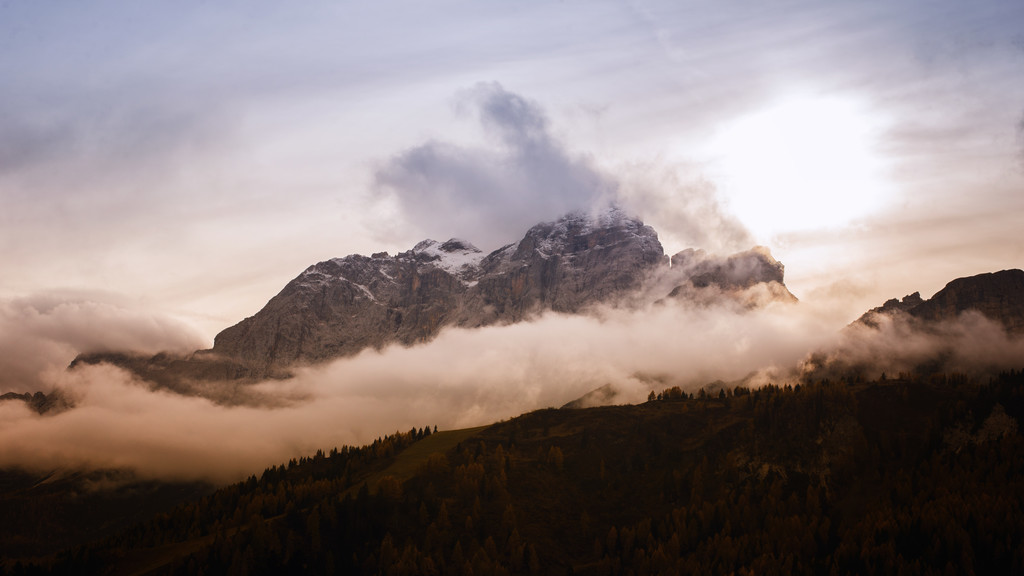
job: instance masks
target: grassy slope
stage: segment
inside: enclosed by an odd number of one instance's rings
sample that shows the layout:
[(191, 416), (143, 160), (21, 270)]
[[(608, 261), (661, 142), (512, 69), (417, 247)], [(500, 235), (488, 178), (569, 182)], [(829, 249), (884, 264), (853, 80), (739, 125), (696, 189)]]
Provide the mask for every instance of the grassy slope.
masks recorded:
[[(371, 474), (363, 481), (368, 487), (371, 493), (375, 493), (377, 485), (382, 478), (390, 476), (401, 482), (408, 480), (425, 464), (431, 455), (445, 453), (455, 449), (460, 443), (469, 439), (490, 427), (482, 426), (473, 428), (437, 432), (415, 443), (395, 456), (393, 460), (384, 468)], [(354, 486), (345, 493), (355, 494), (358, 490), (358, 486)]]

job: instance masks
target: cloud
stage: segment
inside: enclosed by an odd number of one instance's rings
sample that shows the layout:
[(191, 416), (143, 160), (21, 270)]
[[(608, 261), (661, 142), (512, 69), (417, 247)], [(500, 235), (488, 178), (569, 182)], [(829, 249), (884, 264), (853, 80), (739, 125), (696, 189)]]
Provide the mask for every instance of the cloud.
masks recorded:
[(716, 381), (757, 385), (797, 380), (810, 359), (862, 363), (876, 375), (927, 365), (976, 373), (1015, 365), (1024, 354), (1024, 339), (1009, 339), (999, 326), (976, 314), (967, 314), (930, 331), (915, 331), (894, 322), (878, 331), (838, 330), (847, 321), (830, 301), (775, 304), (749, 311), (738, 299), (709, 296), (696, 304), (671, 300), (641, 310), (602, 309), (589, 316), (548, 313), (530, 322), (473, 329), (446, 329), (433, 342), (409, 348), (396, 346), (297, 371), (294, 378), (257, 383), (245, 390), (249, 401), (241, 405), (220, 405), (206, 398), (152, 389), (124, 371), (107, 365), (46, 369), (41, 377), (50, 387), (61, 389), (76, 405), (63, 413), (37, 415), (19, 402), (0, 402), (0, 467), (19, 466), (31, 469), (121, 468), (146, 478), (234, 481), (291, 458), (342, 445), (362, 445), (385, 433), (430, 425), (452, 429), (483, 425), (536, 409), (560, 406), (604, 385), (612, 385), (618, 402), (643, 402), (649, 392), (677, 385), (691, 391)]
[(1021, 360), (1024, 356), (1024, 337), (1009, 335), (1001, 324), (975, 311), (967, 311), (954, 319), (927, 324), (904, 315), (894, 316), (876, 315), (873, 320), (878, 324), (876, 328), (861, 324), (854, 324), (843, 330), (837, 343), (811, 354), (800, 363), (800, 370), (811, 378), (837, 378), (858, 374), (869, 379), (878, 378), (884, 373), (891, 377), (901, 373), (962, 373), (974, 378), (986, 377), (1002, 370), (1021, 368)]
[(487, 424), (535, 409), (561, 405), (605, 384), (614, 384), (620, 401), (642, 402), (650, 390), (677, 385), (692, 389), (716, 379), (735, 380), (763, 367), (791, 367), (834, 328), (834, 322), (816, 314), (796, 314), (790, 305), (749, 311), (723, 300), (694, 307), (671, 302), (640, 311), (606, 310), (595, 316), (545, 315), (533, 322), (483, 328), (446, 330), (430, 343), (410, 348), (394, 347), (299, 371), (293, 379), (254, 384), (254, 396), (289, 399), (272, 407), (219, 405), (207, 399), (152, 390), (119, 369), (104, 365), (46, 372), (47, 383), (64, 391), (75, 403), (73, 410), (40, 416), (23, 408), (20, 402), (0, 402), (0, 467), (16, 465), (37, 469), (95, 467), (131, 469), (143, 477), (235, 480), (287, 459), (344, 444), (361, 445), (383, 434), (429, 425), (450, 429)]
[(168, 315), (145, 310), (126, 299), (112, 294), (93, 293), (51, 292), (0, 301), (0, 347), (4, 352), (0, 357), (0, 391), (33, 392), (41, 389), (48, 390), (53, 384), (42, 377), (48, 370), (65, 368), (78, 353), (102, 351), (134, 351), (151, 354), (165, 350), (185, 352), (202, 346), (203, 339), (195, 328)]
[(465, 114), (475, 116), (486, 133), (490, 147), (466, 147), (434, 140), (407, 150), (386, 161), (376, 172), (377, 187), (396, 202), (406, 224), (443, 239), (456, 235), (490, 248), (516, 240), (532, 225), (555, 218), (573, 210), (590, 210), (604, 203), (617, 202), (671, 236), (677, 243), (723, 253), (751, 247), (753, 240), (746, 228), (720, 202), (715, 184), (683, 166), (654, 161), (621, 165), (613, 171), (600, 170), (590, 157), (570, 153), (551, 133), (550, 122), (540, 105), (493, 83), (482, 83), (462, 93), (457, 108)]
[(664, 245), (700, 248), (716, 254), (727, 254), (751, 248), (755, 242), (748, 229), (721, 203), (716, 185), (692, 168), (684, 165), (670, 165), (662, 162), (650, 161), (621, 167), (617, 172), (621, 178), (619, 202), (657, 230)]
[(459, 108), (475, 113), (488, 139), (489, 148), (467, 147), (436, 141), (427, 142), (396, 155), (376, 171), (376, 183), (381, 190), (394, 196), (407, 223), (429, 234), (458, 235), (483, 246), (495, 247), (518, 238), (530, 226), (574, 210), (592, 208), (598, 201), (611, 199), (618, 184), (614, 179), (602, 173), (585, 157), (572, 155), (551, 135), (547, 118), (538, 104), (505, 89), (499, 83), (481, 83), (461, 95)]

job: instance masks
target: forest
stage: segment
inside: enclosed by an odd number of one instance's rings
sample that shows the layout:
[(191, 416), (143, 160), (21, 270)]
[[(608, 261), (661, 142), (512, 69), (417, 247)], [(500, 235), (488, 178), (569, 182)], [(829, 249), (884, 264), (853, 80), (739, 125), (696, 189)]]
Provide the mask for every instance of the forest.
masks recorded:
[(980, 383), (958, 374), (821, 381), (753, 389), (726, 387), (689, 393), (677, 388), (653, 391), (645, 404), (584, 409), (544, 409), (470, 431), (439, 431), (429, 426), (394, 433), (363, 447), (340, 447), (283, 463), (106, 538), (36, 562), (1, 562), (0, 574), (469, 574), (476, 575), (535, 574), (1024, 574), (1024, 444), (1018, 424), (1024, 414), (1024, 371), (1009, 371)]

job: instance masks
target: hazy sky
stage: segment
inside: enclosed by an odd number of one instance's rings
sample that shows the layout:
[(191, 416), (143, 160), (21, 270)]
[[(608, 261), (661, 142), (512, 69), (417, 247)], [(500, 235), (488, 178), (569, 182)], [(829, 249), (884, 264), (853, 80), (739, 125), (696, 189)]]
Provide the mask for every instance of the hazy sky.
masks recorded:
[[(7, 350), (30, 355), (26, 334), (71, 355), (98, 338), (110, 346), (130, 338), (144, 348), (210, 346), (215, 332), (253, 313), (310, 263), (348, 254), (406, 250), (423, 238), (464, 237), (486, 250), (519, 239), (527, 226), (576, 207), (616, 198), (654, 225), (670, 253), (693, 246), (725, 253), (764, 243), (786, 266), (788, 286), (803, 301), (844, 296), (851, 320), (865, 308), (919, 289), (927, 298), (952, 278), (1024, 265), (1024, 4), (1018, 0), (862, 2), (645, 2), (247, 2), (0, 2), (0, 327)], [(74, 335), (54, 337), (70, 322)], [(89, 326), (106, 335), (83, 336)]]

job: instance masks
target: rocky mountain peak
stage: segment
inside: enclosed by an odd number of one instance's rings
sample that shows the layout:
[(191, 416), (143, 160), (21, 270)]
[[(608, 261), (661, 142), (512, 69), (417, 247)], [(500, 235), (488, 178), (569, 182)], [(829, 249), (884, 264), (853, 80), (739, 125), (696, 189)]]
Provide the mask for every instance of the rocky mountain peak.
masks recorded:
[(764, 249), (756, 249), (722, 259), (694, 251), (686, 275), (665, 276), (670, 263), (654, 229), (615, 206), (596, 212), (574, 212), (530, 228), (520, 240), (486, 255), (467, 240), (453, 238), (441, 243), (428, 238), (407, 251), (392, 256), (385, 252), (336, 258), (310, 266), (272, 298), (261, 311), (216, 335), (214, 348), (168, 364), (168, 359), (113, 358), (144, 377), (174, 373), (201, 380), (206, 373), (255, 378), (287, 374), (291, 366), (315, 363), (393, 344), (410, 345), (430, 340), (447, 326), (468, 328), (517, 322), (545, 312), (580, 313), (593, 306), (641, 303), (664, 298), (674, 286), (692, 277), (695, 286), (717, 285), (721, 288), (746, 288), (763, 281), (772, 283), (767, 296), (794, 299), (781, 283), (783, 267)]
[(628, 215), (618, 207), (613, 206), (597, 213), (578, 211), (567, 214), (556, 220), (539, 224), (528, 230), (524, 237), (515, 247), (515, 259), (529, 258), (535, 250), (543, 257), (549, 257), (554, 255), (571, 256), (594, 249), (610, 248), (617, 244), (633, 242), (639, 244), (641, 249), (660, 252), (659, 257), (663, 256), (663, 251), (656, 232), (639, 219)]
[(705, 287), (713, 285), (728, 289), (747, 288), (756, 284), (774, 282), (782, 284), (784, 280), (784, 265), (773, 257), (767, 247), (757, 246), (749, 250), (729, 256), (724, 259), (709, 256), (702, 250), (687, 249), (674, 255), (671, 260), (672, 266), (686, 271), (692, 284), (697, 287)]

